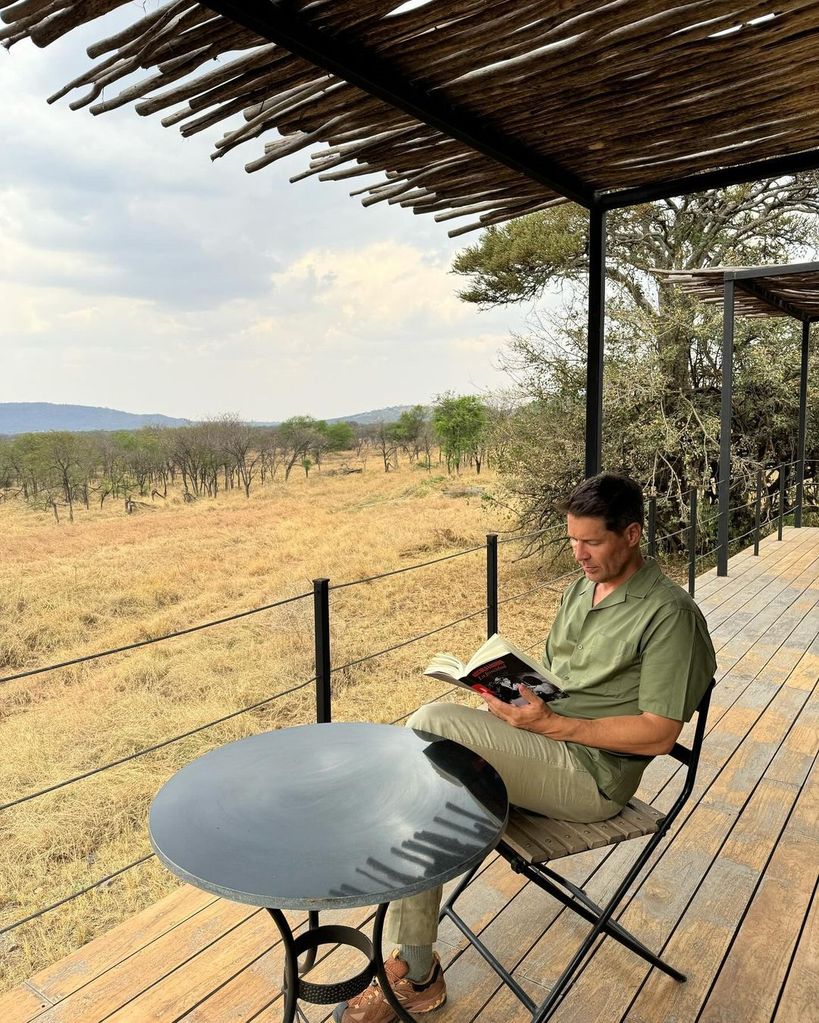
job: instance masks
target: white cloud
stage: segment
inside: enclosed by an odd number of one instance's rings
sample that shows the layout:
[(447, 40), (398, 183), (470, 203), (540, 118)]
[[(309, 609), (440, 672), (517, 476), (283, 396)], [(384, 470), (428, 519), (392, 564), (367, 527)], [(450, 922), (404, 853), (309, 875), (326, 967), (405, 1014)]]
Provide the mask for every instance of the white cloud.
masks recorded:
[(4, 366), (0, 401), (51, 400), (202, 417), (229, 408), (251, 418), (279, 419), (301, 412), (331, 417), (381, 405), (425, 401), (444, 389), (475, 390), (504, 382), (495, 367), (495, 351), (521, 317), (515, 309), (482, 313), (456, 299), (457, 281), (447, 272), (456, 246), (432, 220), (383, 203), (366, 211), (347, 195), (347, 183), (287, 182), (288, 175), (304, 167), (305, 154), (251, 176), (242, 165), (261, 150), (263, 139), (213, 165), (208, 157), (219, 127), (188, 140), (127, 109), (96, 117), (69, 110), (66, 99), (49, 107), (44, 98), (87, 66), (82, 47), (107, 32), (94, 25), (41, 52), (25, 44), (0, 57), (0, 129), (6, 145), (0, 179), (0, 342)]

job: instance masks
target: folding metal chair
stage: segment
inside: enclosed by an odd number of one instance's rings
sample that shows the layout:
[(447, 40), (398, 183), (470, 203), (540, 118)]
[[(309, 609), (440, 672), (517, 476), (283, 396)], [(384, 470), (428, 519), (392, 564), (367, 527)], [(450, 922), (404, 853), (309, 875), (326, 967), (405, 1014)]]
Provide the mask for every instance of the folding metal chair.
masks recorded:
[[(541, 1023), (551, 1017), (587, 959), (596, 951), (595, 943), (599, 935), (609, 936), (676, 980), (682, 982), (686, 977), (661, 959), (612, 918), (622, 900), (683, 807), (693, 789), (713, 686), (713, 680), (697, 708), (695, 731), (690, 747), (677, 743), (668, 754), (686, 767), (682, 789), (669, 811), (664, 814), (635, 798), (630, 799), (618, 815), (600, 823), (580, 824), (557, 820), (513, 808), (505, 831), (497, 850), (509, 863), (513, 870), (525, 876), (577, 914), (592, 924), (590, 931), (542, 1003), (537, 1005), (453, 908), (455, 903), (479, 868), (465, 876), (442, 907), (440, 917), (452, 920), (502, 980), (532, 1013), (532, 1023)], [(609, 901), (601, 908), (583, 890), (546, 865), (553, 860), (647, 835), (652, 835), (631, 866)]]

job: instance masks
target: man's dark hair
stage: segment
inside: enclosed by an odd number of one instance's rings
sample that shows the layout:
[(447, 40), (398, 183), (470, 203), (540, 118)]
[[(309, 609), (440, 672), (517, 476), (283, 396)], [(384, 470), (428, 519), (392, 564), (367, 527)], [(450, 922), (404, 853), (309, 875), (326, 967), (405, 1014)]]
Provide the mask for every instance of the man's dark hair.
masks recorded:
[(576, 517), (591, 517), (604, 519), (607, 530), (620, 533), (629, 525), (636, 522), (642, 527), (644, 522), (644, 503), (642, 489), (638, 483), (624, 474), (612, 473), (602, 473), (585, 480), (574, 489), (567, 499), (562, 502), (560, 509), (564, 514), (571, 514)]

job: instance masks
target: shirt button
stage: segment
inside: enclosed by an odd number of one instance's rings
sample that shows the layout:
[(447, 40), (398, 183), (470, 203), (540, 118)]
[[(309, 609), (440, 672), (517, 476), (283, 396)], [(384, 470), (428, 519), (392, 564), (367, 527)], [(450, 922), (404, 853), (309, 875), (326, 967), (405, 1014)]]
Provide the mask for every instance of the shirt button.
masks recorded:
[(581, 643), (578, 644), (578, 649), (583, 649), (583, 644)]

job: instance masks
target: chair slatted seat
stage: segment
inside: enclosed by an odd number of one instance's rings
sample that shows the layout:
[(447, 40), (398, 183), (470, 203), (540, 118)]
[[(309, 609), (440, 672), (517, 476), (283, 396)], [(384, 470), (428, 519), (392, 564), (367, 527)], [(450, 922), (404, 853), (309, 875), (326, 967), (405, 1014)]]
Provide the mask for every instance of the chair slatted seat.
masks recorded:
[(529, 864), (542, 863), (583, 852), (605, 847), (617, 842), (655, 834), (666, 815), (633, 796), (618, 815), (603, 821), (589, 824), (557, 820), (516, 808), (512, 808), (502, 841)]

